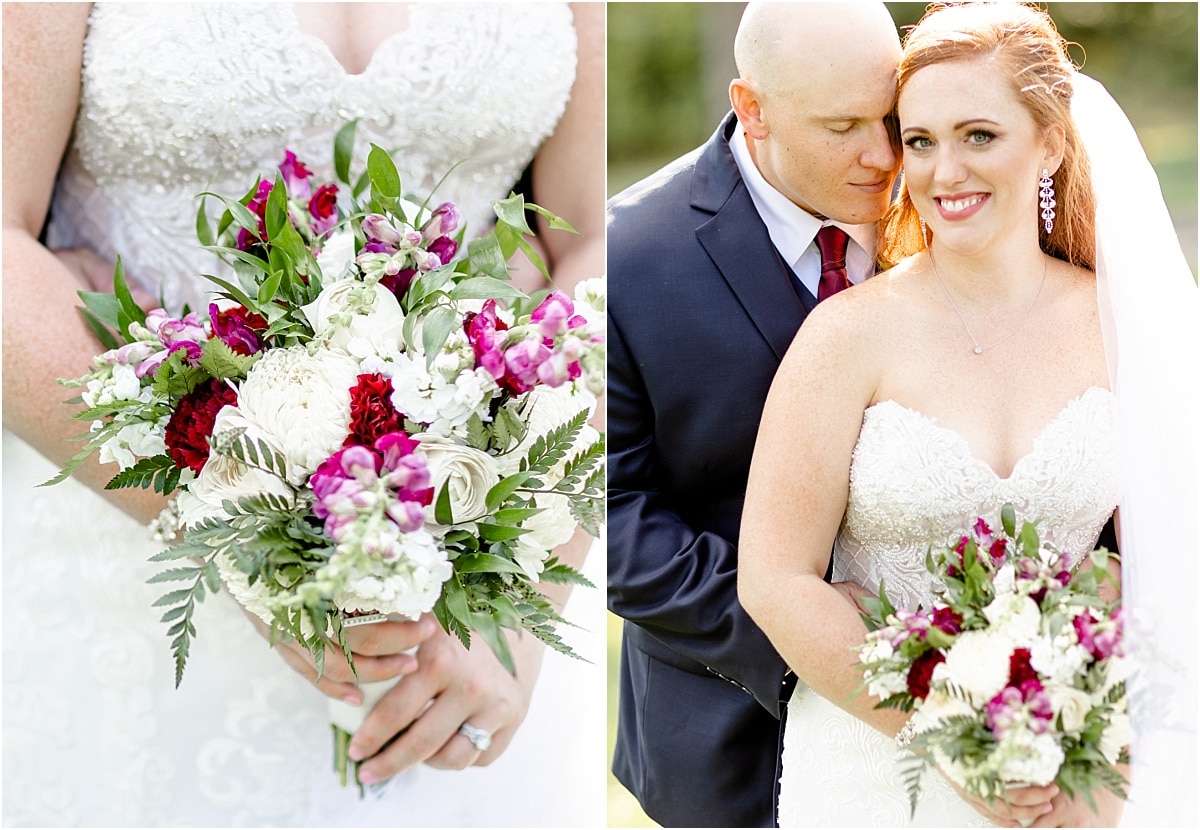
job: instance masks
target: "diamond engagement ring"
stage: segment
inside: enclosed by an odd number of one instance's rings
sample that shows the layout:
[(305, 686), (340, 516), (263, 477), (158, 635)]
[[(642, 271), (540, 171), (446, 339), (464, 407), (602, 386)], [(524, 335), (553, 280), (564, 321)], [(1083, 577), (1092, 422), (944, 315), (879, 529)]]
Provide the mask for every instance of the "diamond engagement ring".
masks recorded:
[(467, 738), (476, 749), (481, 752), (485, 751), (490, 747), (492, 740), (492, 734), (486, 730), (472, 726), (469, 722), (464, 722), (457, 732)]

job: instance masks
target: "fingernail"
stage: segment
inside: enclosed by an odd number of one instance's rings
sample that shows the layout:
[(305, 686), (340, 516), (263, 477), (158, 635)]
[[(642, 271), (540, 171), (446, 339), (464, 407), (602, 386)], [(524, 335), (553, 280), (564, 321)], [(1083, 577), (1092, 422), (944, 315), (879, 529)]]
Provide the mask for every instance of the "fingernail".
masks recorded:
[[(351, 760), (360, 761), (365, 757), (365, 754), (360, 747), (358, 747), (352, 744), (348, 750), (348, 756)], [(364, 774), (360, 773), (360, 779), (364, 777)]]
[(368, 770), (360, 770), (358, 774), (359, 781), (364, 784), (372, 784), (376, 783), (381, 779), (375, 774)]
[(355, 690), (347, 693), (342, 697), (343, 701), (352, 706), (358, 706), (362, 704), (363, 700), (362, 694), (359, 691)]

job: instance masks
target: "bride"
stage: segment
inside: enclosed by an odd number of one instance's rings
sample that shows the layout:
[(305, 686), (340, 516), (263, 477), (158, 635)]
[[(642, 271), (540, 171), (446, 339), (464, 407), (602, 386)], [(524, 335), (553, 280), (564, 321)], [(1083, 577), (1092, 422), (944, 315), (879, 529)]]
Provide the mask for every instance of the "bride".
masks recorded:
[[(1050, 786), (1009, 790), (1008, 804), (965, 797), (939, 775), (926, 774), (914, 825), (1072, 826), (1126, 821), (1194, 822), (1195, 749), (1195, 540), (1196, 463), (1194, 429), (1197, 294), (1148, 164), (1125, 117), (1098, 84), (1075, 73), (1049, 17), (1031, 6), (971, 3), (932, 11), (907, 37), (899, 73), (898, 105), (905, 183), (882, 232), (881, 251), (896, 267), (821, 304), (801, 329), (775, 380), (760, 428), (742, 526), (739, 590), (743, 603), (802, 681), (790, 702), (785, 725), (779, 824), (905, 825), (910, 820), (895, 740), (909, 714), (874, 707), (851, 651), (865, 636), (855, 600), (884, 582), (896, 607), (930, 605), (931, 590), (923, 562), (928, 545), (945, 543), (980, 515), (995, 526), (1003, 502), (1038, 522), (1044, 538), (1077, 557), (1091, 548), (1103, 524), (1119, 505), (1125, 610), (1136, 658), (1152, 692), (1130, 703), (1136, 733), (1129, 805), (1103, 789), (1096, 793), (1096, 811)], [(1057, 214), (1045, 224), (1039, 205), (1039, 181), (1049, 174), (1056, 192)], [(794, 412), (820, 412), (796, 433)], [(834, 584), (823, 582), (832, 547)]]
[[(9, 825), (569, 825), (602, 823), (603, 747), (599, 670), (554, 655), (534, 690), (543, 649), (528, 636), (515, 646), (521, 671), (514, 682), (482, 645), (467, 652), (429, 621), (357, 628), (356, 663), (363, 679), (406, 676), (360, 731), (351, 753), (365, 756), (364, 779), (379, 781), (363, 798), (334, 784), (325, 695), (357, 699), (349, 673), (332, 659), (320, 686), (304, 652), (281, 646), (277, 657), (227, 595), (212, 596), (199, 611), (198, 637), (180, 690), (174, 690), (170, 653), (147, 558), (157, 550), (143, 526), (163, 506), (146, 492), (100, 490), (114, 470), (91, 466), (75, 481), (36, 491), (78, 447), (65, 441), (79, 432), (54, 378), (79, 376), (99, 349), (74, 309), (77, 289), (109, 290), (117, 255), (144, 298), (162, 298), (169, 309), (204, 307), (202, 274), (219, 266), (194, 240), (195, 195), (204, 190), (238, 196), (292, 151), (321, 177), (332, 178), (332, 135), (344, 121), (359, 118), (356, 169), (362, 170), (369, 141), (393, 149), (406, 189), (425, 194), (459, 161), (436, 195), (457, 204), (471, 234), (487, 229), (492, 199), (503, 198), (532, 160), (532, 198), (567, 219), (582, 235), (547, 234), (542, 244), (556, 284), (566, 289), (603, 271), (602, 7), (583, 5), (250, 4), (6, 4), (4, 11), (4, 824)], [(593, 633), (603, 631), (599, 592), (579, 590), (567, 616)], [(480, 749), (456, 730), (465, 721), (492, 733), (492, 747)], [(581, 535), (561, 554), (579, 563), (587, 543)], [(432, 707), (406, 732), (384, 747), (428, 703)], [(578, 649), (602, 666), (595, 641)], [(401, 652), (419, 642), (416, 659)]]

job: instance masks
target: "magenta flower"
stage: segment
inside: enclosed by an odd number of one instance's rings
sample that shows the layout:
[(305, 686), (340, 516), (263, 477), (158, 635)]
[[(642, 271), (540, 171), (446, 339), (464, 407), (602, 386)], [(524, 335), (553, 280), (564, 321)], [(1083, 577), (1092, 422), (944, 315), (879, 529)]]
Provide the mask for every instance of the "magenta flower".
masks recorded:
[(293, 152), (285, 149), (285, 159), (279, 166), (289, 197), (303, 200), (307, 200), (312, 192), (309, 180), (313, 174), (303, 163), (299, 161)]
[(1050, 701), (1039, 681), (1035, 679), (1022, 681), (1018, 686), (1008, 686), (993, 698), (986, 706), (986, 721), (989, 728), (999, 740), (1011, 728), (1025, 724), (1036, 734), (1044, 733), (1049, 727), (1054, 714)]
[(265, 222), (265, 210), (267, 200), (273, 188), (273, 183), (262, 179), (259, 184), (256, 192), (246, 206), (258, 219), (258, 233), (257, 237), (245, 228), (240, 228), (237, 236), (236, 247), (240, 250), (247, 250), (253, 245), (261, 241), (267, 241), (267, 236)]
[(495, 300), (488, 299), (479, 313), (468, 312), (465, 318), (464, 329), (475, 354), (477, 365), (486, 369), (498, 383), (505, 376), (505, 367), (504, 356), (501, 348), (504, 338), (500, 336), (499, 332), (507, 329), (507, 325), (498, 319), (495, 310)]
[(534, 339), (528, 339), (517, 342), (504, 351), (504, 357), (507, 374), (512, 380), (517, 392), (522, 393), (531, 390), (539, 382), (538, 367), (552, 357), (552, 351), (542, 343)]
[(452, 260), (458, 251), (458, 243), (448, 236), (443, 236), (436, 239), (428, 245), (428, 250), (430, 254), (436, 256), (440, 264), (446, 264)]
[(568, 320), (572, 317), (574, 309), (572, 300), (564, 293), (556, 290), (550, 293), (531, 314), (531, 322), (538, 323), (538, 330), (543, 337), (548, 339), (565, 334), (568, 329)]
[(214, 302), (209, 307), (209, 315), (214, 334), (237, 354), (246, 355), (257, 354), (262, 348), (262, 344), (258, 332), (267, 330), (267, 321), (259, 315), (248, 311), (243, 305), (221, 311)]
[(338, 188), (332, 184), (324, 184), (318, 188), (309, 201), (308, 208), (311, 219), (311, 227), (314, 234), (318, 236), (324, 235), (336, 225), (338, 220), (337, 199)]
[(425, 242), (432, 242), (442, 237), (446, 237), (457, 229), (460, 221), (460, 215), (455, 205), (449, 202), (445, 202), (438, 206), (433, 212), (431, 217), (422, 228), (422, 236)]
[(399, 230), (394, 227), (385, 216), (378, 214), (370, 214), (364, 218), (361, 224), (361, 228), (366, 238), (366, 244), (362, 250), (374, 253), (392, 254), (398, 251), (401, 238)]

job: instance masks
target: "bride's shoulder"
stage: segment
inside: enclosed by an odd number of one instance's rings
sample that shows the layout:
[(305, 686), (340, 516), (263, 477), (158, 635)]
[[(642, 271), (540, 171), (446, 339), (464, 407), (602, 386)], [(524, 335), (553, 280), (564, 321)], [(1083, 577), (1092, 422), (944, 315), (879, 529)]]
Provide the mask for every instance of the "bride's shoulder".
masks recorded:
[(862, 333), (886, 331), (888, 321), (896, 318), (911, 299), (915, 281), (913, 274), (915, 256), (876, 274), (860, 283), (821, 302), (809, 315), (804, 325), (831, 332), (841, 337)]

